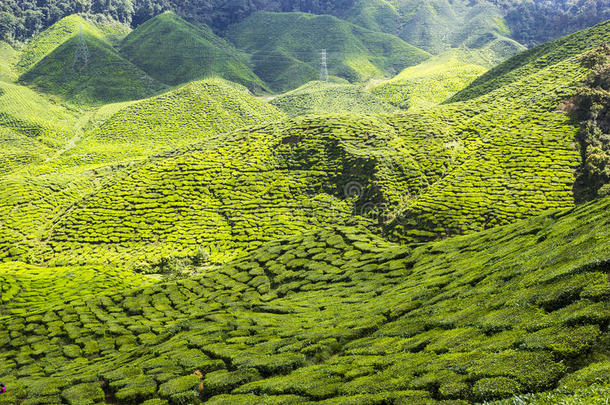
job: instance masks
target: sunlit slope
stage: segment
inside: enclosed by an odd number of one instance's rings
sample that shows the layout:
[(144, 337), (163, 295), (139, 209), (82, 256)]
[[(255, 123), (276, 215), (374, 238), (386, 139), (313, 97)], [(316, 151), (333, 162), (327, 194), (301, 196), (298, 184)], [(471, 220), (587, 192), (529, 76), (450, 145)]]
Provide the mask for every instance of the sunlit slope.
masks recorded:
[(522, 393), (562, 389), (562, 396), (597, 382), (608, 385), (609, 258), (610, 200), (606, 199), (571, 210), (559, 211), (508, 226), (424, 245), (414, 250), (386, 242), (358, 228), (333, 227), (271, 242), (245, 257), (199, 277), (123, 293), (72, 301), (69, 305), (3, 320), (5, 327), (0, 332), (0, 378), (9, 389), (1, 401), (61, 402), (108, 401), (124, 405), (161, 397), (173, 403), (295, 403), (303, 400), (324, 403), (436, 403), (444, 400), (479, 401), (499, 399)]
[(36, 260), (63, 263), (132, 260), (159, 260), (159, 256), (192, 254), (200, 246), (215, 246), (215, 260), (222, 261), (241, 250), (249, 250), (276, 236), (344, 222), (347, 217), (393, 239), (416, 242), (503, 225), (551, 209), (571, 207), (574, 203), (572, 192), (575, 170), (581, 162), (574, 143), (577, 128), (567, 115), (556, 110), (561, 103), (575, 93), (578, 82), (588, 73), (577, 56), (545, 68), (475, 100), (433, 108), (427, 111), (379, 116), (338, 115), (301, 118), (212, 137), (201, 144), (152, 159), (104, 189), (85, 198), (60, 217), (44, 237), (44, 242), (34, 253)]
[(450, 101), (462, 101), (472, 99), (519, 80), (526, 76), (534, 74), (544, 68), (552, 66), (609, 41), (608, 34), (610, 27), (610, 20), (595, 26), (538, 46), (511, 58), (490, 70), (476, 80), (468, 87), (452, 97)]
[(71, 301), (108, 293), (115, 291), (129, 290), (154, 283), (152, 279), (123, 269), (118, 269), (106, 266), (88, 267), (38, 267), (16, 262), (0, 263), (0, 279), (2, 293), (0, 297), (0, 317), (18, 314), (25, 315), (32, 311), (45, 310), (67, 304)]
[(246, 58), (227, 42), (214, 34), (207, 26), (190, 24), (173, 13), (164, 13), (153, 18), (141, 25), (126, 37), (121, 44), (121, 54), (153, 77), (161, 82), (174, 85), (210, 76), (218, 76), (228, 80), (242, 84), (253, 90), (262, 89), (266, 86), (251, 70), (246, 64)]
[(398, 111), (398, 108), (377, 97), (360, 85), (354, 85), (346, 83), (338, 83), (314, 81), (306, 84), (292, 91), (282, 94), (269, 102), (285, 112), (290, 116), (313, 114), (321, 114), (346, 112), (368, 114), (380, 114)]
[(56, 103), (50, 101), (42, 95), (26, 87), (0, 81), (0, 176), (28, 163), (40, 162), (50, 157), (69, 139), (73, 136), (73, 126), (76, 119), (77, 111), (71, 111)]
[(18, 53), (12, 46), (5, 42), (0, 41), (0, 81), (9, 82), (14, 82), (17, 78), (17, 74), (14, 68), (14, 64), (17, 58)]
[(88, 32), (81, 34), (74, 35), (53, 50), (32, 67), (19, 77), (20, 82), (34, 87), (44, 92), (61, 96), (73, 102), (84, 104), (102, 104), (111, 102), (131, 100), (149, 96), (162, 90), (164, 86), (147, 75), (141, 70), (120, 56), (109, 44), (99, 37)]
[[(476, 60), (477, 55), (473, 52), (467, 52), (463, 50), (454, 50), (439, 56), (432, 58), (418, 65), (407, 68), (391, 79), (372, 86), (368, 89), (379, 98), (395, 106), (405, 109), (425, 109), (441, 103), (449, 97), (466, 87), (476, 78), (485, 72), (487, 68), (475, 63), (479, 62), (484, 63), (482, 59)], [(469, 56), (475, 56), (475, 61), (468, 61)]]
[[(19, 146), (13, 138), (6, 140), (7, 154), (6, 159), (20, 160), (12, 165), (18, 168), (17, 163), (32, 163), (18, 172), (0, 179), (0, 189), (3, 193), (0, 203), (0, 259), (9, 260), (18, 257), (24, 259), (30, 257), (58, 219), (71, 210), (72, 204), (98, 189), (105, 187), (106, 181), (114, 180), (130, 167), (130, 161), (144, 159), (153, 154), (168, 150), (245, 126), (275, 121), (284, 117), (283, 113), (274, 107), (255, 98), (242, 86), (219, 79), (210, 79), (205, 81), (191, 83), (171, 92), (138, 102), (105, 106), (89, 116), (91, 121), (82, 139), (66, 145), (61, 153), (49, 150), (43, 159), (54, 158), (45, 162), (38, 156), (26, 159), (29, 145)], [(58, 123), (58, 116), (46, 117), (51, 113), (46, 111), (39, 116)], [(17, 147), (21, 155), (10, 157), (9, 152)], [(43, 153), (39, 148), (33, 148), (31, 152)], [(30, 90), (25, 88), (26, 94), (35, 94)]]
[(217, 78), (211, 78), (201, 81), (192, 82), (169, 92), (133, 103), (119, 109), (108, 117), (99, 126), (91, 128), (75, 149), (59, 158), (61, 162), (76, 158), (79, 162), (79, 155), (86, 155), (81, 162), (87, 164), (137, 158), (144, 158), (156, 153), (194, 142), (208, 136), (230, 131), (247, 126), (280, 120), (285, 117), (284, 113), (275, 107), (256, 98), (243, 86)]
[(277, 91), (291, 90), (305, 83), (319, 78), (321, 63), (321, 49), (327, 49), (329, 75), (341, 77), (351, 82), (363, 81), (375, 77), (385, 77), (429, 58), (429, 54), (391, 35), (371, 31), (331, 16), (319, 16), (300, 13), (279, 13), (259, 12), (228, 29), (227, 36), (238, 48), (251, 53), (255, 73)]

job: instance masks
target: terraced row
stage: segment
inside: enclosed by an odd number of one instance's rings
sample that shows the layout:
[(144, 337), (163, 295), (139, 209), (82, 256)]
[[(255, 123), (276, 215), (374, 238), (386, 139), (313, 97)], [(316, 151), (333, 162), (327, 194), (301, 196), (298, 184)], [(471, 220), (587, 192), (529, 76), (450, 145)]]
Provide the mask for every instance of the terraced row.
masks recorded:
[(10, 317), (0, 333), (0, 377), (9, 390), (0, 399), (4, 404), (24, 399), (24, 403), (96, 403), (103, 402), (160, 404), (165, 403), (287, 403), (305, 402), (336, 403), (433, 403), (450, 400), (454, 403), (499, 399), (519, 393), (545, 391), (560, 385), (565, 393), (596, 383), (610, 384), (608, 354), (610, 310), (609, 250), (610, 198), (569, 211), (560, 211), (509, 226), (424, 245), (414, 250), (384, 241), (359, 228), (340, 227), (269, 242), (250, 255), (192, 279), (82, 300), (45, 311)]

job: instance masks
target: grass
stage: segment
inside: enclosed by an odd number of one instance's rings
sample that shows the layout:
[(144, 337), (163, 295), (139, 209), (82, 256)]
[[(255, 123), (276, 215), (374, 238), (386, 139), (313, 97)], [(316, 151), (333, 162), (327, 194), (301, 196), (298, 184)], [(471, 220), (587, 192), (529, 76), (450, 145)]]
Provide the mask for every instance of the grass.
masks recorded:
[(266, 86), (251, 70), (246, 64), (246, 58), (229, 43), (215, 35), (207, 26), (190, 24), (173, 13), (163, 13), (149, 20), (132, 31), (121, 43), (121, 54), (158, 81), (171, 85), (175, 85), (198, 79), (213, 76), (221, 77), (227, 80), (239, 83), (254, 91), (264, 90)]
[[(169, 283), (74, 300), (67, 304), (6, 318), (0, 336), (2, 366), (0, 376), (8, 389), (1, 401), (54, 401), (81, 396), (100, 395), (121, 404), (161, 398), (174, 403), (231, 403), (317, 401), (324, 403), (381, 403), (388, 401), (434, 404), (443, 400), (464, 401), (500, 400), (515, 395), (548, 391), (529, 398), (603, 398), (603, 390), (584, 395), (580, 384), (607, 379), (608, 339), (608, 237), (610, 198), (572, 209), (556, 211), (507, 226), (411, 248), (392, 244), (358, 227), (333, 227), (271, 241), (250, 254), (199, 276)], [(560, 397), (550, 391), (558, 387), (565, 391)]]
[(421, 64), (407, 68), (393, 78), (373, 86), (369, 90), (378, 97), (387, 102), (402, 109), (425, 109), (440, 104), (448, 98), (469, 85), (472, 81), (487, 70), (484, 66), (468, 62), (468, 57), (474, 53), (460, 50), (454, 50), (439, 56), (435, 57)]
[(341, 112), (368, 114), (380, 114), (398, 111), (398, 109), (372, 94), (362, 86), (338, 82), (325, 82), (315, 81), (306, 84), (296, 89), (273, 98), (270, 103), (293, 117), (301, 115), (314, 114), (343, 113)]
[(318, 16), (301, 13), (281, 13), (259, 12), (232, 26), (227, 31), (227, 37), (239, 48), (251, 53), (255, 73), (275, 91), (284, 91), (291, 90), (318, 78), (320, 69), (321, 60), (320, 51), (327, 48), (329, 73), (352, 82), (360, 82), (376, 77), (384, 77), (429, 58), (429, 54), (393, 36), (368, 30), (331, 16)]

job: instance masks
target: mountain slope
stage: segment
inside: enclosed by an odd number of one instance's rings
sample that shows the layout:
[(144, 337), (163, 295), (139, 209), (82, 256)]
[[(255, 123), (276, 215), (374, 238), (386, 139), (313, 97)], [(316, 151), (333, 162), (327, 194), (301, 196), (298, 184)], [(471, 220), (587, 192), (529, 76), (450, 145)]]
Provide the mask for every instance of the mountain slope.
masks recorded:
[(255, 73), (275, 90), (282, 91), (293, 89), (305, 83), (318, 78), (321, 65), (321, 50), (326, 48), (328, 57), (328, 70), (331, 75), (342, 77), (351, 82), (363, 81), (375, 77), (383, 77), (426, 59), (431, 55), (393, 36), (374, 32), (351, 24), (331, 16), (317, 16), (300, 13), (276, 13), (260, 12), (227, 29), (227, 36), (237, 47), (251, 53)]
[(514, 82), (543, 68), (552, 66), (598, 46), (608, 41), (608, 31), (610, 27), (610, 20), (596, 26), (541, 45), (519, 54), (492, 69), (477, 79), (468, 87), (452, 97), (449, 101), (460, 101), (472, 99)]
[(270, 103), (285, 112), (291, 117), (310, 114), (330, 114), (343, 112), (369, 114), (380, 114), (394, 112), (398, 109), (369, 92), (362, 86), (343, 83), (330, 83), (315, 81), (306, 84), (296, 89), (273, 98)]
[(255, 403), (380, 403), (393, 402), (434, 404), (449, 400), (465, 403), (500, 399), (523, 393), (546, 391), (559, 387), (563, 396), (596, 382), (608, 388), (609, 256), (610, 199), (606, 199), (571, 210), (558, 211), (508, 226), (412, 248), (391, 244), (358, 228), (334, 227), (270, 242), (251, 254), (213, 271), (204, 271), (196, 277), (130, 291), (88, 296), (65, 305), (3, 319), (6, 327), (0, 331), (0, 376), (8, 389), (2, 401), (58, 402), (107, 401), (124, 404), (160, 398), (173, 402), (228, 404)]
[(467, 58), (473, 54), (462, 50), (454, 50), (432, 58), (418, 65), (407, 68), (391, 79), (372, 86), (369, 90), (379, 98), (402, 109), (417, 108), (424, 109), (441, 103), (446, 99), (465, 87), (488, 69), (483, 66), (469, 62)]
[(218, 76), (228, 80), (242, 84), (252, 89), (263, 89), (265, 84), (246, 66), (244, 57), (228, 43), (215, 35), (209, 28), (188, 23), (173, 13), (164, 13), (147, 21), (129, 34), (121, 44), (121, 54), (150, 75), (161, 82), (174, 85), (209, 76)]
[(22, 75), (19, 80), (23, 83), (49, 93), (59, 95), (71, 101), (84, 104), (96, 104), (144, 98), (162, 90), (164, 86), (148, 76), (142, 71), (118, 55), (106, 42), (90, 34), (85, 34), (72, 37), (58, 47)]
[[(240, 251), (248, 251), (273, 238), (338, 223), (361, 224), (396, 241), (419, 242), (503, 225), (551, 209), (573, 207), (573, 184), (580, 157), (575, 145), (576, 123), (557, 109), (562, 102), (575, 94), (578, 84), (589, 72), (578, 55), (540, 69), (490, 93), (466, 102), (439, 106), (425, 111), (378, 116), (341, 115), (299, 118), (240, 130), (230, 134), (201, 133), (200, 143), (145, 160), (71, 206), (51, 223), (40, 223), (31, 254), (35, 261), (68, 264), (149, 260), (153, 263), (173, 255), (186, 256), (193, 254), (202, 246), (215, 251), (214, 261), (224, 262)], [(156, 142), (137, 141), (147, 147), (127, 148), (130, 137), (134, 133), (130, 118), (121, 120), (96, 142), (94, 135), (55, 162), (58, 168), (76, 162), (90, 166), (142, 158)], [(610, 38), (606, 26), (599, 26), (600, 38)], [(593, 35), (587, 47), (595, 47), (599, 39)]]

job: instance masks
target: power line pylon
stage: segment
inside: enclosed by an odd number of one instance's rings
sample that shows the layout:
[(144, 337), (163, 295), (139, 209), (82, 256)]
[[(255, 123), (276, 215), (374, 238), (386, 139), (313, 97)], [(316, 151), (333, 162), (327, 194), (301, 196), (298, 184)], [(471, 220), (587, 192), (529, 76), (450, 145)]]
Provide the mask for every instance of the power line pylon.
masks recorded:
[(327, 53), (326, 49), (322, 49), (321, 54), (321, 64), (320, 77), (320, 81), (328, 82), (328, 78), (327, 57)]
[(77, 47), (75, 51), (73, 69), (80, 61), (85, 67), (89, 64), (90, 56), (89, 50), (87, 44), (85, 40), (82, 26), (81, 25)]

